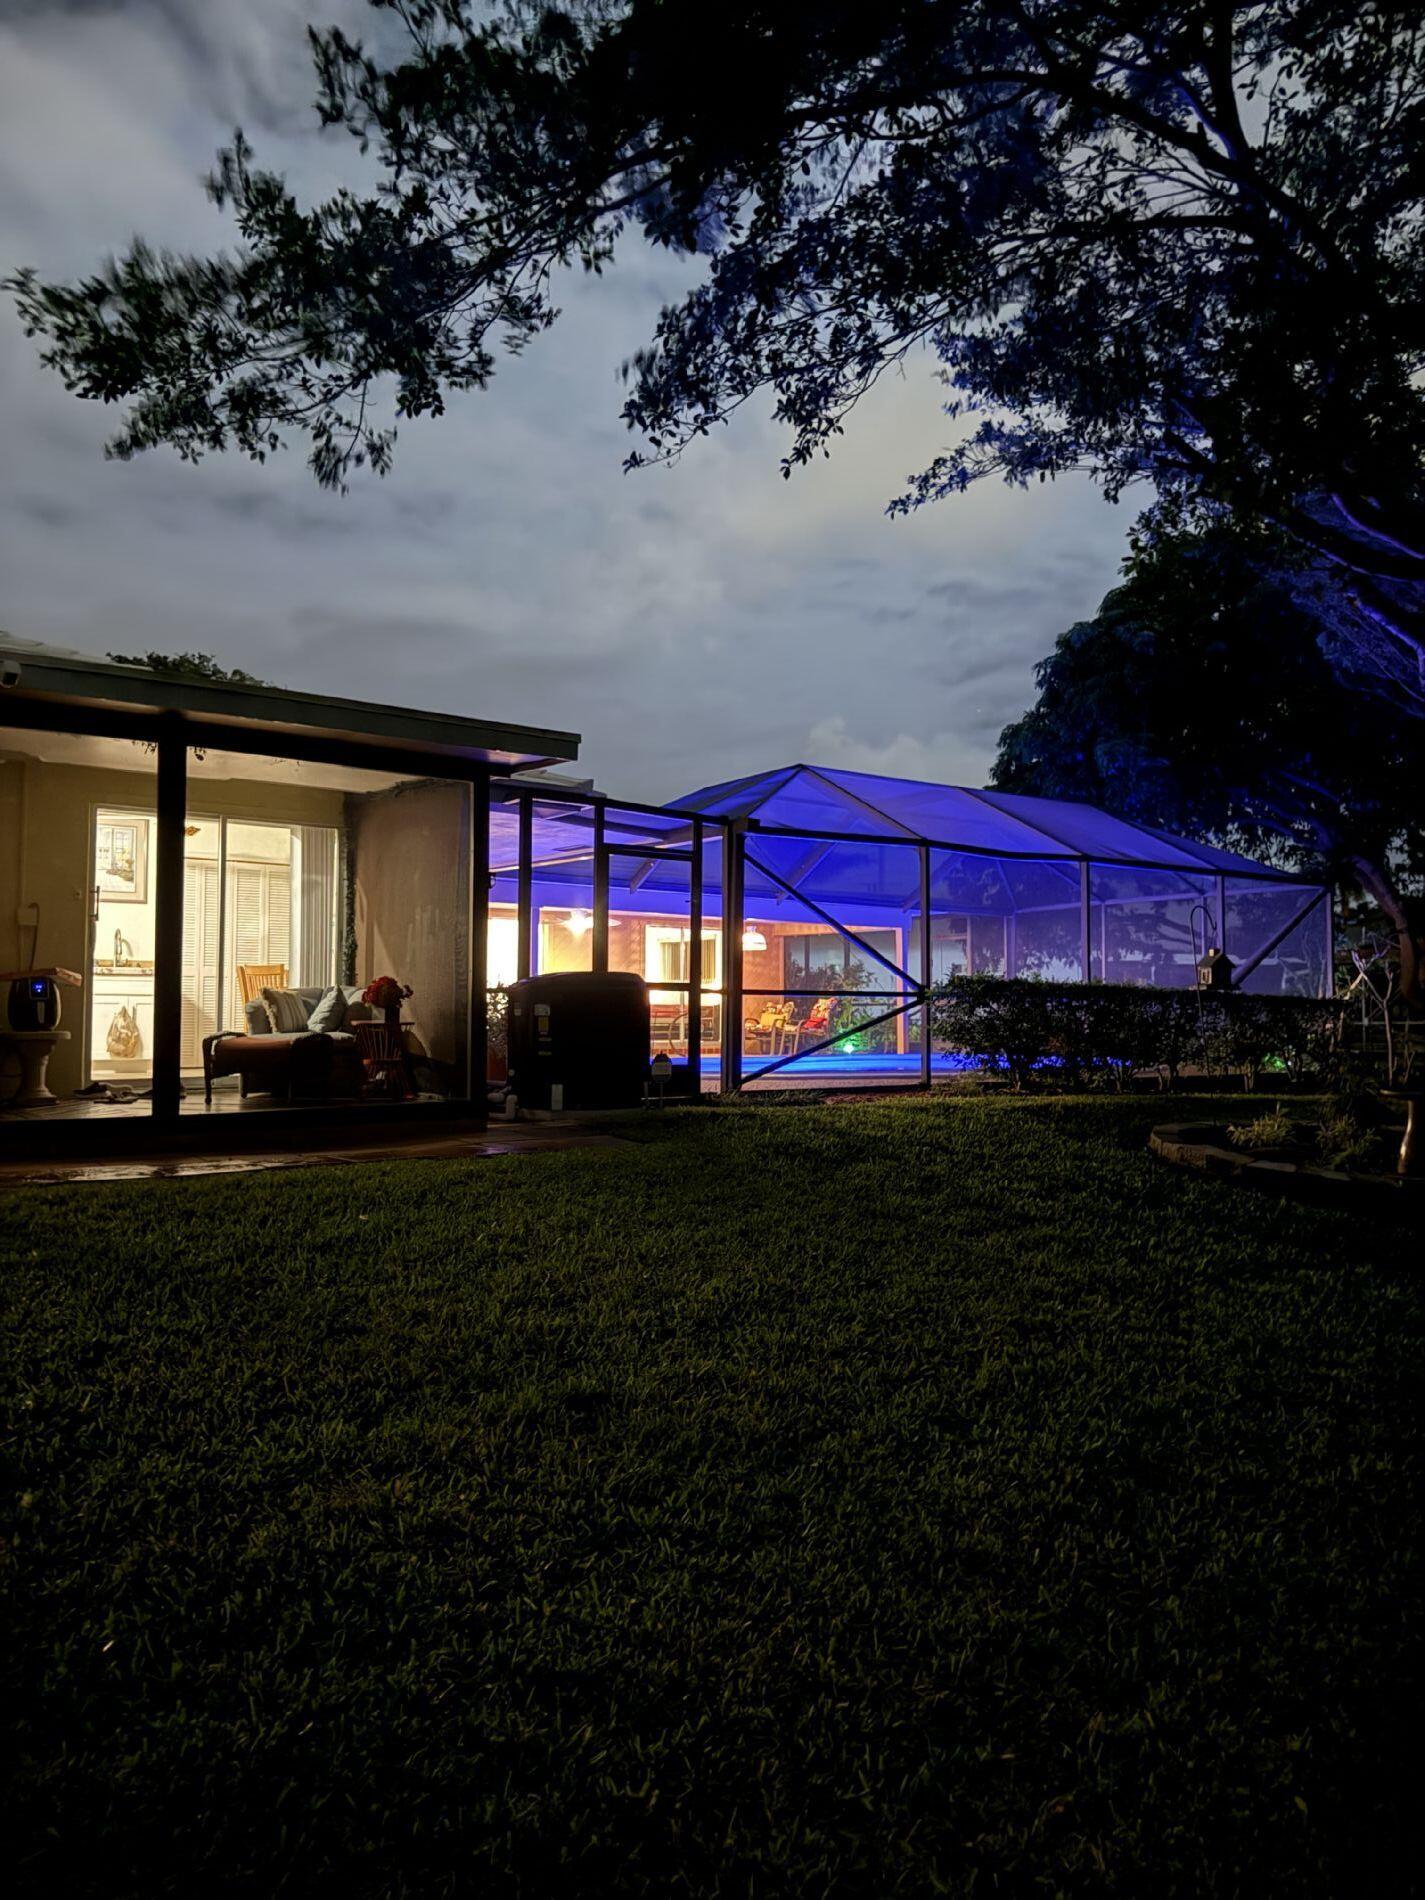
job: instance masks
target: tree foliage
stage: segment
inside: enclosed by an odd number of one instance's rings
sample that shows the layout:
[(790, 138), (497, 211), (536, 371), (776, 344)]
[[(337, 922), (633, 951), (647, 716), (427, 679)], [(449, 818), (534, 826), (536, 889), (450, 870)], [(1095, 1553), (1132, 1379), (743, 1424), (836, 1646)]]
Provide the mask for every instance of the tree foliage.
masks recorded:
[(212, 655), (195, 651), (172, 655), (151, 651), (139, 656), (110, 652), (106, 657), (119, 664), (143, 668), (177, 677), (243, 684), (264, 685), (272, 684), (241, 668), (226, 668)]
[(17, 278), (21, 308), (52, 363), (82, 395), (129, 404), (115, 454), (168, 442), (188, 457), (232, 445), (262, 459), (294, 433), (307, 435), (317, 477), (338, 486), (357, 465), (390, 466), (394, 418), (439, 412), (450, 392), (485, 385), (500, 346), (517, 351), (553, 320), (560, 267), (605, 268), (624, 230), (708, 260), (703, 275), (629, 367), (628, 422), (645, 440), (629, 460), (671, 455), (764, 390), (789, 433), (786, 469), (827, 448), (864, 390), (920, 344), (937, 352), (965, 439), (911, 479), (902, 507), (944, 496), (989, 473), (1020, 483), (1086, 467), (1114, 494), (1147, 479), (1178, 509), (1209, 505), (1275, 524), (1333, 563), (1355, 603), (1365, 671), (1406, 680), (1425, 709), (1425, 552), (1422, 193), (1425, 176), (1425, 38), (1418, 8), (1358, 0), (1290, 0), (1194, 6), (1054, 0), (732, 0), (694, 12), (656, 0), (514, 1), (494, 12), (469, 0), (372, 0), (406, 27), (399, 57), (379, 57), (335, 30), (311, 34), (321, 117), (374, 152), (376, 186), (303, 208), (237, 135), (210, 185), (242, 239), (233, 256), (160, 256), (143, 244), (73, 287)]
[(1343, 692), (1319, 641), (1332, 616), (1318, 586), (1269, 537), (1250, 540), (1221, 528), (1207, 535), (1140, 540), (1126, 566), (1124, 584), (1106, 597), (1095, 618), (1069, 628), (1037, 670), (1038, 699), (1030, 710), (1002, 733), (993, 781), (1004, 789), (1094, 802), (1141, 822), (1277, 857), (1364, 890), (1385, 913), (1401, 942), (1402, 975), (1418, 987), (1410, 890), (1425, 862), (1419, 788), (1425, 780), (1425, 747), (1418, 722), (1397, 720), (1381, 699)]

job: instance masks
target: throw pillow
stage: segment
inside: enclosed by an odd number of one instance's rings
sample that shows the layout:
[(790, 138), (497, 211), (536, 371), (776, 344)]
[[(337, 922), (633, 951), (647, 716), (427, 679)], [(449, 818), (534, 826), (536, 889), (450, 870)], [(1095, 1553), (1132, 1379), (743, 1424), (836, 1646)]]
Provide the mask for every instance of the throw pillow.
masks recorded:
[(313, 1009), (306, 1026), (313, 1033), (334, 1033), (342, 1030), (346, 1022), (347, 1000), (342, 988), (330, 987)]
[(308, 1026), (308, 1005), (295, 991), (279, 990), (265, 987), (259, 992), (266, 1010), (273, 1034), (291, 1034), (305, 1032)]

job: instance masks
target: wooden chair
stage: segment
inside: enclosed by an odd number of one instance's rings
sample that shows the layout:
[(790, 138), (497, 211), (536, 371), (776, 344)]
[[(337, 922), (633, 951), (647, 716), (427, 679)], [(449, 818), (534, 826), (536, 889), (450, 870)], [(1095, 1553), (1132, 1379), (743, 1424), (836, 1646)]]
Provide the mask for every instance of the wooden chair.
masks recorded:
[(262, 988), (283, 989), (288, 988), (288, 973), (285, 964), (244, 964), (237, 966), (236, 973), (244, 1006), (256, 1000)]
[(783, 1044), (794, 1005), (785, 1002), (766, 1004), (756, 1019), (745, 1019), (744, 1027), (746, 1040), (750, 1041), (753, 1052), (777, 1056), (783, 1053)]

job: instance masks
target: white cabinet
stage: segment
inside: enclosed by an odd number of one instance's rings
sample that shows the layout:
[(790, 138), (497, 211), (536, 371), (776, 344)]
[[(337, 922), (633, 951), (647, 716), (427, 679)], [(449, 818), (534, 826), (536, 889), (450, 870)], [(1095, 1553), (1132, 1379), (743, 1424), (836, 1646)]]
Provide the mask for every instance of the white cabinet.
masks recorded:
[[(120, 970), (109, 973), (95, 971), (91, 976), (92, 989), (90, 1054), (92, 1075), (96, 1080), (148, 1075), (152, 1065), (154, 980), (150, 972)], [(127, 1006), (138, 1022), (140, 1040), (138, 1054), (131, 1058), (117, 1059), (108, 1053), (108, 1036), (111, 1025), (120, 1008)]]

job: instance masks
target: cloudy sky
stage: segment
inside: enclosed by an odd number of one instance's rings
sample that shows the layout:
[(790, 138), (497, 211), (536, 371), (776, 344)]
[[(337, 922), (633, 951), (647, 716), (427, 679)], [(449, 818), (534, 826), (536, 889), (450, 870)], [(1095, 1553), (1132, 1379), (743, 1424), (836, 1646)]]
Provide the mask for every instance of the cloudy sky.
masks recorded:
[[(1110, 507), (1085, 479), (1024, 493), (988, 486), (907, 522), (886, 520), (883, 505), (949, 438), (929, 360), (915, 361), (866, 400), (831, 462), (782, 481), (771, 421), (748, 412), (676, 467), (626, 476), (617, 369), (685, 279), (683, 267), (634, 245), (610, 277), (569, 281), (561, 323), (444, 418), (403, 427), (393, 474), (335, 498), (316, 489), (299, 448), (265, 468), (226, 456), (191, 469), (163, 451), (124, 466), (101, 457), (115, 416), (71, 397), (40, 367), (9, 306), (0, 311), (0, 624), (13, 634), (92, 650), (200, 649), (280, 683), (581, 731), (583, 765), (608, 790), (650, 799), (796, 759), (983, 783), (1000, 726), (1029, 703), (1033, 662), (1112, 585), (1132, 508)], [(0, 273), (27, 263), (54, 277), (80, 272), (136, 234), (180, 248), (214, 249), (231, 235), (199, 183), (235, 123), (306, 198), (354, 175), (350, 142), (315, 130), (303, 22), (368, 19), (360, 0), (0, 0)]]

